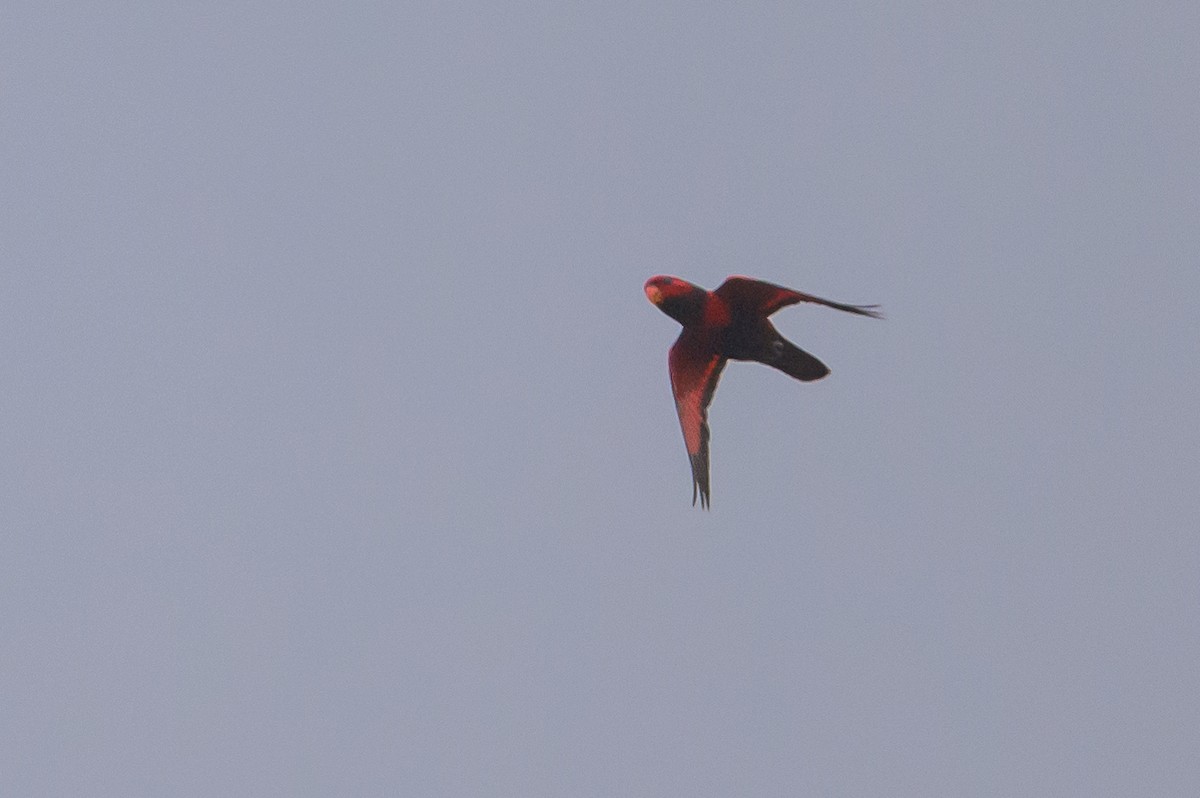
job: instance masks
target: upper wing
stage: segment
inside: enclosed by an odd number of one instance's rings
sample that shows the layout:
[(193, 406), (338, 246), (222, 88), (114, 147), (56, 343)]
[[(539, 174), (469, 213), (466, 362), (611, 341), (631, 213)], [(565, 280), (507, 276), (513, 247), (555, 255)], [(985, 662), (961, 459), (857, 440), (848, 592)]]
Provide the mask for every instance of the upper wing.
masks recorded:
[(702, 508), (710, 505), (709, 461), (709, 428), (707, 422), (707, 411), (726, 359), (718, 355), (704, 339), (685, 330), (670, 350), (669, 357), (670, 378), (677, 409), (692, 469), (693, 483), (693, 505), (699, 493)]
[(852, 305), (836, 302), (800, 292), (769, 283), (744, 277), (731, 276), (714, 293), (734, 309), (735, 313), (741, 311), (768, 316), (785, 306), (801, 302), (808, 302), (820, 304), (837, 309), (875, 318), (882, 318), (882, 314), (875, 310), (878, 305)]

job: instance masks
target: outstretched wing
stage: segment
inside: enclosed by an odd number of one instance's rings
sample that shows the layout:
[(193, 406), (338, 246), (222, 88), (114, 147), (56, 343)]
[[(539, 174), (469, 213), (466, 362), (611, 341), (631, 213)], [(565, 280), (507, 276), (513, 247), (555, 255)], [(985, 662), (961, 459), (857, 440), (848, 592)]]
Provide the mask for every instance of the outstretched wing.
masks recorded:
[(705, 337), (692, 334), (685, 330), (672, 347), (669, 354), (669, 369), (673, 393), (691, 465), (693, 480), (693, 506), (698, 494), (703, 508), (707, 508), (710, 503), (709, 460), (709, 427), (707, 421), (707, 410), (726, 360), (715, 352)]
[(735, 314), (739, 312), (768, 316), (783, 307), (801, 302), (807, 302), (819, 304), (844, 311), (875, 318), (882, 318), (882, 314), (876, 309), (879, 305), (852, 305), (836, 302), (800, 292), (769, 283), (739, 276), (731, 276), (714, 293), (729, 305)]

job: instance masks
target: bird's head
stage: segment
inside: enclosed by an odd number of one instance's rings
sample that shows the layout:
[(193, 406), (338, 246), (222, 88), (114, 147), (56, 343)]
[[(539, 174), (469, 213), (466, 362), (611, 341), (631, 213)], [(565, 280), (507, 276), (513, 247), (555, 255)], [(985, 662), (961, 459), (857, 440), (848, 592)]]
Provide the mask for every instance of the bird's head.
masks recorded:
[(704, 306), (709, 293), (698, 286), (676, 277), (660, 275), (651, 278), (645, 283), (644, 291), (648, 299), (663, 312), (685, 325), (697, 322), (703, 318)]

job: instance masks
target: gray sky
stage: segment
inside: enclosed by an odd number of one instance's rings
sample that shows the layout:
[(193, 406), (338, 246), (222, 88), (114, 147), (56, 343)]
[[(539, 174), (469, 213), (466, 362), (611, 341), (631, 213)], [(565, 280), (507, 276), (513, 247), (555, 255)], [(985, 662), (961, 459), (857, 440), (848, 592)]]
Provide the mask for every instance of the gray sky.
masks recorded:
[[(1200, 788), (1200, 333), (1195, 305), (1200, 294), (1200, 5), (1024, 2), (984, 11), (953, 4), (308, 3), (107, 4), (11, 3), (2, 13), (0, 384), (0, 793), (7, 795), (847, 795), (1195, 795)], [(713, 511), (691, 507), (690, 474), (667, 383), (666, 353), (678, 327), (644, 300), (641, 284), (661, 272), (711, 287), (739, 272), (847, 302), (884, 304), (884, 323), (805, 305), (778, 313), (779, 329), (832, 366), (828, 380), (806, 386), (756, 364), (731, 364), (713, 403)]]

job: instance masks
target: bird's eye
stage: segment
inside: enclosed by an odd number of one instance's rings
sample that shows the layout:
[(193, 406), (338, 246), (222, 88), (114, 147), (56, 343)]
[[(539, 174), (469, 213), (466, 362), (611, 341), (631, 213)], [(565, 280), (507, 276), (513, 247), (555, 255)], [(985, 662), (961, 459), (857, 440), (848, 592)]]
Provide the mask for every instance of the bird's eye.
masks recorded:
[(782, 356), (784, 349), (784, 342), (777, 340), (771, 343), (771, 349), (772, 353), (771, 355), (772, 359), (777, 359)]

